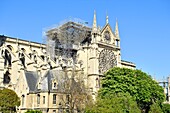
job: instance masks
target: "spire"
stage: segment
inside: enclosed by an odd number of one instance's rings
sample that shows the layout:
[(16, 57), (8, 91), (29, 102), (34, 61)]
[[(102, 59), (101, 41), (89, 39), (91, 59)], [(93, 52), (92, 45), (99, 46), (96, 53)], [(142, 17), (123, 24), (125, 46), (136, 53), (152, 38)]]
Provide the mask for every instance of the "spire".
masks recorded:
[(119, 38), (119, 34), (118, 23), (117, 18), (116, 20), (115, 31), (115, 35), (118, 39)]
[(106, 24), (110, 23), (109, 22), (109, 18), (107, 14), (106, 19)]
[(109, 18), (107, 12), (106, 13), (106, 24), (110, 23), (109, 22)]
[(97, 27), (96, 16), (96, 11), (94, 11), (94, 12), (93, 25), (92, 31), (94, 32), (97, 31)]

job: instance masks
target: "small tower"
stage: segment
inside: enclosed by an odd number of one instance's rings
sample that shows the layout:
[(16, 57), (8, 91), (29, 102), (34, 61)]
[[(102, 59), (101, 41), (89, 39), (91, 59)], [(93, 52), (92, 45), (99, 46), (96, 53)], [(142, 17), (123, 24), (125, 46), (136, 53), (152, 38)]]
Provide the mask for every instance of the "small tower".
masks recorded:
[(92, 35), (92, 43), (95, 43), (97, 40), (97, 36), (99, 35), (97, 26), (96, 15), (96, 11), (94, 11), (94, 14), (93, 23), (91, 35)]
[(109, 22), (109, 18), (107, 14), (106, 16), (106, 24), (110, 23)]
[(115, 32), (114, 31), (116, 39), (115, 45), (118, 47), (120, 47), (120, 39), (119, 35), (118, 22), (116, 18)]
[(119, 39), (120, 38), (119, 35), (118, 22), (116, 18), (115, 32), (116, 39), (117, 37)]
[(96, 15), (96, 11), (94, 11), (93, 26), (92, 29), (92, 33), (97, 33), (97, 26)]

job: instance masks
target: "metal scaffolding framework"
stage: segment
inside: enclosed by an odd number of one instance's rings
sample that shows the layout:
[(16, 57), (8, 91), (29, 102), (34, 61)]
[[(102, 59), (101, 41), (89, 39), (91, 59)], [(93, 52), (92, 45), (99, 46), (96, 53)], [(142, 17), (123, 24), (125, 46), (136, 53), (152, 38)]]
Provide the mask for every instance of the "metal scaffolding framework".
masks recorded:
[(56, 54), (57, 55), (64, 57), (67, 59), (71, 57), (73, 58), (76, 54), (76, 53), (79, 48), (81, 43), (88, 37), (90, 37), (91, 31), (91, 29), (88, 25), (87, 27), (87, 22), (83, 21), (79, 19), (70, 19), (67, 21), (65, 21), (61, 24), (53, 28), (51, 28), (45, 31), (45, 35), (47, 47), (47, 54), (49, 54), (51, 58), (54, 58)]

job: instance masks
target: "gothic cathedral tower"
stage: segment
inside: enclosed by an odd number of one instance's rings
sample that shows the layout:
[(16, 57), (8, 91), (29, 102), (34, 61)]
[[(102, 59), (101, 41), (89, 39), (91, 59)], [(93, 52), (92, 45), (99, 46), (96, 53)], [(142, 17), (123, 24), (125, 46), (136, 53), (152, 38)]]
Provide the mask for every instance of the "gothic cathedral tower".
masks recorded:
[(82, 51), (78, 54), (80, 55), (79, 57), (84, 63), (84, 71), (86, 75), (86, 82), (89, 89), (91, 90), (92, 94), (96, 95), (97, 92), (100, 87), (100, 80), (106, 71), (115, 66), (121, 67), (121, 62), (120, 43), (120, 39), (119, 34), (118, 23), (116, 19), (115, 32), (113, 32), (111, 27), (109, 23), (109, 19), (107, 15), (106, 18), (106, 22), (105, 26), (101, 29), (100, 28), (97, 24), (96, 12), (94, 10), (93, 24), (91, 32), (91, 43), (86, 45), (84, 45)]

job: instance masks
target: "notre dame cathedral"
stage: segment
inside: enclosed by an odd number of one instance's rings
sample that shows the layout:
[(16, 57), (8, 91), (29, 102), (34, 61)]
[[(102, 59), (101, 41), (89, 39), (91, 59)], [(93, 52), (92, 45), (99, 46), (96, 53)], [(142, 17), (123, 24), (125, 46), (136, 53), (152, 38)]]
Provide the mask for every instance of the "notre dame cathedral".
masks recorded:
[(46, 35), (47, 39), (46, 44), (39, 43), (26, 40), (0, 35), (0, 88), (9, 88), (15, 91), (21, 100), (21, 105), (17, 108), (18, 112), (22, 113), (30, 109), (35, 109), (40, 110), (44, 113), (48, 112), (51, 113), (61, 112), (65, 105), (61, 101), (60, 97), (61, 93), (64, 89), (63, 81), (67, 78), (64, 77), (65, 72), (69, 73), (67, 79), (72, 78), (75, 74), (75, 76), (83, 81), (88, 88), (92, 95), (95, 97), (100, 87), (100, 81), (104, 73), (109, 69), (116, 66), (120, 67), (124, 67), (134, 69), (136, 68), (135, 64), (131, 62), (125, 61), (121, 59), (121, 52), (119, 32), (118, 26), (118, 22), (116, 21), (114, 32), (108, 21), (109, 19), (107, 15), (106, 20), (106, 25), (102, 28), (98, 27), (96, 19), (96, 13), (94, 13), (93, 23), (92, 27), (85, 26), (80, 23), (69, 21), (57, 27), (46, 31)]

